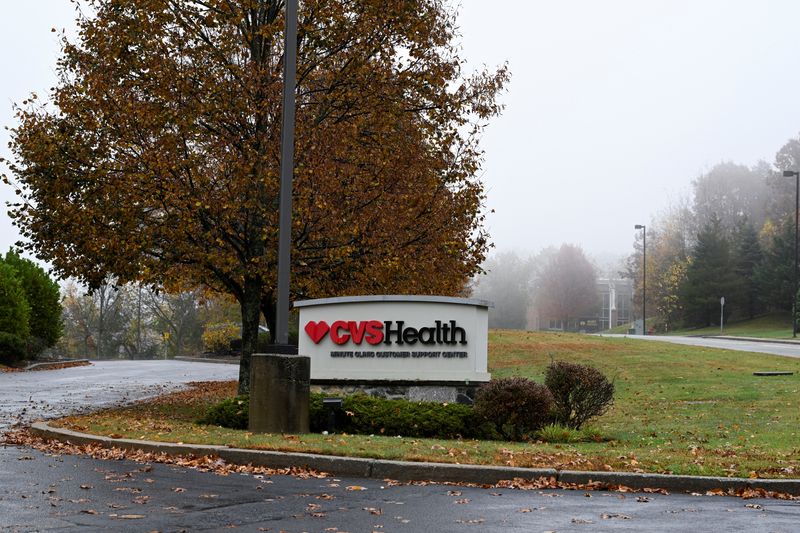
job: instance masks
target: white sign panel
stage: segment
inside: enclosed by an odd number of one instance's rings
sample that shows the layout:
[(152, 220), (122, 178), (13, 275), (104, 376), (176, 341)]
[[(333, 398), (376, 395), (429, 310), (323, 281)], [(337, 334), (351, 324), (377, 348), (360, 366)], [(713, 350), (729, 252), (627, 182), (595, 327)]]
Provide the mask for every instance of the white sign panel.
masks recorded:
[(491, 379), (487, 369), (488, 313), (489, 302), (469, 299), (427, 296), (363, 296), (320, 299), (296, 302), (295, 307), (299, 309), (299, 354), (311, 357), (311, 380), (365, 380), (483, 382)]

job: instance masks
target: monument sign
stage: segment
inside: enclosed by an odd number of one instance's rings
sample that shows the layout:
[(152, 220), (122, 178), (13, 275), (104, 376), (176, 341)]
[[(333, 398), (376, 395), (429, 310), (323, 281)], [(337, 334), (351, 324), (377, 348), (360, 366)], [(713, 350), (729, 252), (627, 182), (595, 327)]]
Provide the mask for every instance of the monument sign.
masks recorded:
[(479, 384), (490, 379), (487, 369), (488, 309), (493, 304), (482, 300), (433, 296), (386, 295), (330, 298), (301, 301), (294, 304), (299, 310), (299, 353), (311, 357), (311, 381), (325, 381), (450, 382)]

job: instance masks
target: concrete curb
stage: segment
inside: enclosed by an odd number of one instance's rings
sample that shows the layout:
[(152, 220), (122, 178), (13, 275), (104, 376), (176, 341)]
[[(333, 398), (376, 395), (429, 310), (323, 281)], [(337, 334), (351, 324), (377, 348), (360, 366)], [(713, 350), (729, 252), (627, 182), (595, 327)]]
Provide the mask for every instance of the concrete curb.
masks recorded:
[(236, 357), (224, 358), (194, 357), (183, 356), (179, 356), (174, 358), (174, 360), (188, 362), (212, 363), (221, 364), (240, 364), (240, 358)]
[(737, 341), (750, 342), (755, 342), (773, 344), (796, 345), (800, 345), (800, 340), (796, 341), (785, 339), (773, 339), (749, 337), (740, 337), (721, 335), (697, 335), (698, 338), (716, 339)]
[(395, 461), (310, 454), (242, 449), (211, 445), (179, 444), (127, 439), (114, 439), (52, 427), (45, 422), (35, 422), (31, 427), (31, 433), (46, 439), (66, 441), (75, 444), (89, 444), (173, 455), (212, 455), (234, 464), (248, 464), (273, 468), (306, 467), (338, 476), (411, 481), (457, 482), (491, 485), (503, 480), (522, 479), (554, 478), (559, 482), (582, 485), (597, 482), (612, 485), (622, 485), (636, 489), (652, 488), (678, 492), (691, 492), (702, 493), (718, 489), (725, 491), (749, 488), (800, 495), (800, 479), (758, 479), (650, 474), (623, 472), (593, 472), (478, 465), (463, 465), (440, 463)]
[(31, 364), (24, 368), (24, 371), (34, 370), (32, 369), (46, 368), (50, 366), (56, 366), (64, 364), (77, 363), (92, 363), (87, 359), (71, 359), (69, 360), (57, 361), (37, 363)]

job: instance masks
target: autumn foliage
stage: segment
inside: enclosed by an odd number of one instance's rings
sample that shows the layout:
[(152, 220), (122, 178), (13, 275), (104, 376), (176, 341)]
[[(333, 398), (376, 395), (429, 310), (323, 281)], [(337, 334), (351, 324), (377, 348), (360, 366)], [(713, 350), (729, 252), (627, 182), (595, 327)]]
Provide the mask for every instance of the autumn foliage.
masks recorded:
[[(90, 16), (80, 18), (77, 41), (65, 41), (58, 65), (59, 81), (45, 105), (34, 95), (18, 109), (19, 125), (12, 131), (13, 180), (21, 200), (11, 210), (29, 249), (64, 275), (75, 276), (97, 287), (112, 273), (121, 283), (133, 280), (162, 285), (201, 286), (234, 295), (241, 305), (243, 329), (242, 391), (247, 389), (249, 356), (256, 343), (259, 314), (272, 326), (276, 277), (283, 3), (278, 0), (88, 0)], [(509, 77), (505, 68), (465, 76), (458, 53), (454, 11), (440, 0), (312, 0), (301, 3), (298, 28), (297, 109), (291, 297), (298, 299), (349, 294), (389, 293), (456, 294), (478, 269), (488, 247), (481, 214), (484, 190), (477, 176), (482, 161), (478, 138), (487, 120), (501, 111), (495, 99)]]

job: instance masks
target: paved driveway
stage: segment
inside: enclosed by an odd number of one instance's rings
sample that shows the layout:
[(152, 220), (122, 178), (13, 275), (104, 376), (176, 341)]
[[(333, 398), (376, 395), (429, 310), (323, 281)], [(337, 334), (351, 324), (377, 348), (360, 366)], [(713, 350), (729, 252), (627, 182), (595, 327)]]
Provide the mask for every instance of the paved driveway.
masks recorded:
[(99, 361), (87, 366), (45, 371), (0, 373), (0, 432), (16, 422), (28, 422), (42, 418), (54, 418), (74, 413), (125, 403), (158, 395), (166, 391), (176, 389), (192, 381), (229, 380), (238, 379), (238, 365), (232, 365), (159, 360), (155, 361)]
[(669, 531), (715, 532), (728, 531), (796, 532), (800, 523), (800, 502), (772, 500), (745, 500), (724, 497), (545, 490), (530, 491), (435, 485), (393, 487), (382, 481), (341, 478), (307, 479), (285, 476), (260, 477), (235, 474), (223, 476), (160, 464), (146, 465), (125, 461), (99, 461), (84, 457), (53, 457), (29, 450), (0, 448), (0, 529), (11, 531), (187, 531), (308, 532), (355, 533), (526, 532)]
[(800, 358), (800, 341), (796, 344), (755, 340), (737, 340), (721, 338), (707, 337), (667, 336), (634, 336), (610, 334), (602, 334), (603, 337), (626, 338), (656, 342), (665, 342), (695, 346), (699, 346), (732, 350), (771, 354), (796, 358)]
[[(800, 502), (683, 495), (633, 494), (551, 490), (538, 491), (474, 488), (428, 484), (424, 486), (389, 486), (386, 482), (368, 479), (305, 479), (287, 476), (261, 477), (235, 474), (224, 476), (159, 464), (147, 465), (126, 461), (104, 461), (82, 456), (58, 456), (16, 447), (0, 447), (0, 531), (217, 531), (230, 528), (238, 531), (335, 532), (389, 532), (624, 531), (796, 531), (800, 520)], [(101, 362), (92, 366), (42, 372), (0, 374), (0, 419), (6, 427), (13, 422), (52, 417), (148, 397), (191, 381), (236, 378), (237, 366), (155, 361), (151, 362)]]

